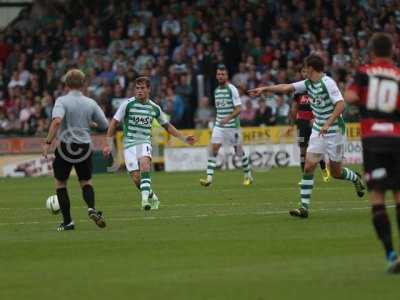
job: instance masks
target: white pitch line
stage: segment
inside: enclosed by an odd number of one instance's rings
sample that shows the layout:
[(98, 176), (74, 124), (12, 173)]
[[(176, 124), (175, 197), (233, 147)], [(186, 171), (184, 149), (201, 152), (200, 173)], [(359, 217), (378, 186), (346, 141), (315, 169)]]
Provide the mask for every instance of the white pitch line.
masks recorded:
[[(248, 190), (265, 190), (269, 191), (274, 190), (294, 190), (298, 191), (300, 190), (300, 186), (294, 187), (293, 186), (287, 187), (262, 187), (254, 185), (254, 189), (244, 188), (246, 187), (242, 188)], [(322, 187), (318, 186), (314, 186), (313, 190), (343, 190), (343, 187), (339, 186), (335, 187), (331, 186), (324, 186)], [(236, 191), (234, 192), (240, 191), (236, 188), (218, 188), (217, 186), (217, 191), (220, 192), (225, 192)], [(175, 187), (169, 187), (169, 190), (175, 191), (178, 190), (180, 191), (182, 189)], [(209, 192), (209, 189), (203, 189), (205, 188), (198, 190), (200, 191)]]
[[(286, 210), (282, 210), (280, 211), (263, 211), (243, 213), (230, 213), (210, 214), (188, 215), (157, 216), (149, 216), (126, 218), (110, 218), (106, 220), (114, 222), (126, 222), (137, 221), (150, 220), (181, 219), (194, 218), (217, 217), (237, 216), (258, 215), (273, 215), (286, 214), (289, 212)], [(317, 211), (323, 212), (327, 211), (332, 212), (340, 212), (354, 210), (365, 210), (370, 209), (370, 205), (366, 207), (338, 208), (327, 208), (313, 209), (312, 211)], [(26, 225), (49, 224), (53, 224), (56, 222), (45, 222), (33, 221), (31, 222), (0, 223), (0, 226), (21, 225)], [(84, 222), (89, 221), (86, 219), (81, 219), (77, 222)], [(389, 205), (387, 207), (391, 208), (395, 205)]]
[[(218, 203), (186, 203), (170, 204), (166, 204), (162, 201), (162, 207), (225, 207), (244, 206), (248, 206), (249, 204), (256, 205), (273, 205), (277, 203), (274, 201), (260, 201), (252, 202), (246, 201), (244, 202)], [(12, 210), (41, 210), (46, 211), (46, 207), (0, 207), (0, 211), (3, 210), (7, 211)], [(133, 202), (129, 201), (126, 203), (122, 203), (119, 205), (101, 205), (101, 208), (105, 209), (110, 208), (122, 208), (120, 207), (126, 208), (127, 206), (126, 204), (130, 205)], [(365, 200), (360, 199), (358, 200), (344, 200), (339, 202), (354, 203), (361, 203)], [(82, 209), (88, 208), (85, 206), (82, 206), (73, 208)], [(139, 205), (139, 200), (138, 203)]]

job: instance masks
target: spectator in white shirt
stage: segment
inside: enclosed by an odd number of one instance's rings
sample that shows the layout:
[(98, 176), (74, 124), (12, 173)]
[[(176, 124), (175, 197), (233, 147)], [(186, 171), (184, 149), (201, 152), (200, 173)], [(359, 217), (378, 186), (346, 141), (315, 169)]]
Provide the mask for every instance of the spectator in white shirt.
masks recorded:
[(179, 21), (175, 19), (174, 18), (172, 14), (168, 14), (166, 19), (162, 24), (162, 33), (163, 35), (167, 35), (168, 33), (169, 32), (176, 36), (177, 35), (180, 33), (181, 29), (181, 27)]
[(30, 79), (31, 73), (26, 69), (25, 64), (24, 62), (19, 62), (18, 65), (19, 79), (23, 84), (24, 87), (28, 82)]
[(142, 23), (138, 17), (133, 17), (132, 21), (128, 27), (128, 35), (129, 37), (133, 36), (133, 35), (136, 31), (140, 37), (143, 37), (145, 35), (146, 31), (146, 26), (143, 22)]
[(14, 88), (18, 86), (24, 87), (27, 84), (20, 79), (20, 75), (18, 71), (14, 71), (12, 77), (11, 81), (9, 82), (8, 87), (10, 89)]
[(21, 128), (23, 132), (26, 132), (28, 129), (28, 121), (34, 111), (34, 109), (32, 105), (32, 101), (28, 100), (30, 101), (23, 102), (22, 107), (23, 107), (19, 113), (19, 120), (21, 124)]
[(139, 56), (137, 58), (134, 67), (134, 69), (137, 73), (142, 74), (144, 70), (147, 65), (153, 65), (155, 61), (155, 58), (149, 52), (148, 48), (145, 46), (141, 48), (141, 52)]
[(336, 68), (341, 68), (345, 66), (347, 62), (351, 61), (350, 60), (350, 56), (346, 54), (345, 53), (343, 46), (339, 46), (336, 54), (334, 55), (333, 56), (333, 67)]

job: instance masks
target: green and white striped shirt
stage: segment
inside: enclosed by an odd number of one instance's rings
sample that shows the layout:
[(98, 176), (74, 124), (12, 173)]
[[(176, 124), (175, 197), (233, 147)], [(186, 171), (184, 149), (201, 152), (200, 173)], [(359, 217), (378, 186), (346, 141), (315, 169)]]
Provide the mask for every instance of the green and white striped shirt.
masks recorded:
[(124, 101), (118, 109), (113, 118), (119, 122), (123, 121), (124, 148), (126, 149), (132, 146), (147, 143), (151, 144), (152, 128), (153, 119), (157, 119), (161, 126), (168, 123), (165, 115), (159, 106), (149, 99), (144, 103), (142, 103), (134, 97)]
[(230, 115), (234, 110), (236, 106), (240, 106), (241, 102), (238, 90), (234, 85), (228, 83), (224, 86), (218, 86), (215, 90), (214, 94), (215, 98), (216, 114), (216, 121), (215, 126), (225, 128), (240, 128), (240, 120), (239, 116), (235, 117), (226, 124), (222, 126), (220, 123), (223, 119)]
[[(294, 88), (296, 93), (302, 93), (307, 92), (310, 100), (310, 104), (315, 118), (313, 125), (312, 130), (318, 133), (325, 123), (331, 116), (334, 110), (336, 103), (343, 100), (343, 97), (335, 81), (330, 77), (324, 74), (319, 81), (313, 82), (308, 79), (293, 83)], [(345, 124), (341, 115), (336, 120), (330, 127), (327, 132), (327, 135), (333, 135), (338, 133), (343, 134), (345, 133)]]

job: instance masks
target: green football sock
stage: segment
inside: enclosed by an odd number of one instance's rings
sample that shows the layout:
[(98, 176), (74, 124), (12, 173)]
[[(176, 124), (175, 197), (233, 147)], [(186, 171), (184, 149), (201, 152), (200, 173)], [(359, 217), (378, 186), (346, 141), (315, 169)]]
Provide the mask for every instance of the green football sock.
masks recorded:
[(301, 195), (301, 206), (306, 209), (308, 210), (310, 205), (312, 189), (313, 189), (314, 183), (313, 174), (303, 174), (300, 187), (301, 189), (300, 193)]
[(151, 188), (151, 182), (150, 173), (148, 172), (141, 172), (141, 178), (140, 187), (142, 198), (142, 200), (148, 200), (150, 194)]
[(216, 167), (216, 157), (209, 157), (207, 165), (207, 181), (212, 181), (214, 173), (214, 171)]
[(358, 179), (358, 177), (356, 173), (350, 169), (348, 168), (344, 168), (342, 169), (341, 178), (339, 179), (351, 181), (352, 182), (356, 182)]
[(242, 158), (242, 164), (243, 170), (245, 174), (246, 177), (250, 177), (251, 175), (250, 165), (249, 161), (249, 157), (246, 155), (245, 154)]

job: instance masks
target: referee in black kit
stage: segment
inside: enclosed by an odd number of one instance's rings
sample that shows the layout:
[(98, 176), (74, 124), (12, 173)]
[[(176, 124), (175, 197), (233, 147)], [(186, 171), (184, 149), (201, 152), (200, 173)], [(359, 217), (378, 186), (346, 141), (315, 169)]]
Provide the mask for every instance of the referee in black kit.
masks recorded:
[(67, 182), (72, 168), (74, 165), (82, 191), (83, 198), (88, 206), (88, 216), (99, 228), (104, 228), (106, 224), (101, 212), (98, 212), (95, 208), (95, 195), (91, 180), (92, 174), (92, 153), (91, 146), (90, 127), (95, 123), (100, 130), (106, 130), (108, 126), (108, 122), (102, 110), (93, 99), (84, 96), (81, 91), (85, 83), (85, 76), (82, 71), (75, 69), (71, 69), (65, 76), (65, 83), (69, 91), (67, 95), (57, 98), (52, 114), (52, 120), (47, 138), (43, 146), (43, 155), (47, 157), (49, 149), (58, 132), (58, 143), (53, 164), (54, 175), (56, 182), (56, 190), (59, 203), (63, 217), (63, 221), (57, 229), (58, 231), (73, 230), (75, 227), (70, 212), (70, 202), (67, 190)]

